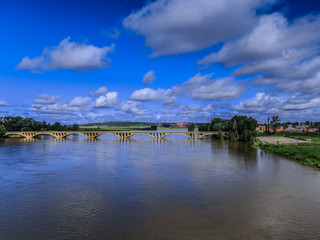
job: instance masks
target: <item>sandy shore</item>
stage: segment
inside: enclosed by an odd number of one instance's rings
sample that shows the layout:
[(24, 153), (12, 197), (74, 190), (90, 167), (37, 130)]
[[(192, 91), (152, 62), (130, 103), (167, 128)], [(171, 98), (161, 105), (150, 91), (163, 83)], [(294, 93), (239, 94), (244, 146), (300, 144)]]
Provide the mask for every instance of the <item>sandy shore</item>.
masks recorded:
[(294, 145), (302, 143), (310, 143), (310, 141), (297, 139), (280, 136), (270, 136), (266, 137), (258, 137), (259, 140), (263, 143), (273, 144), (284, 145)]

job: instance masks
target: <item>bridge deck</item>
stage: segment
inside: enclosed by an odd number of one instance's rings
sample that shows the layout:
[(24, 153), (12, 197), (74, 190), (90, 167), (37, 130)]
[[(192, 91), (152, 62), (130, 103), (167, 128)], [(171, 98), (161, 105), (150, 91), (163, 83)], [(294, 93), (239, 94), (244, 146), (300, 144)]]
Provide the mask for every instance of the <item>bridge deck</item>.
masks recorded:
[[(219, 133), (217, 132), (202, 131), (184, 132), (162, 131), (23, 131), (19, 132), (7, 132), (4, 136), (8, 137), (12, 135), (18, 135), (27, 138), (32, 138), (41, 135), (49, 135), (53, 136), (57, 138), (64, 138), (70, 135), (76, 134), (80, 134), (85, 136), (90, 139), (92, 139), (105, 134), (111, 134), (116, 136), (122, 139), (127, 139), (134, 135), (141, 134), (147, 135), (152, 137), (156, 139), (162, 139), (170, 135), (182, 135), (192, 139), (198, 139), (204, 136), (212, 135), (216, 135)], [(226, 132), (222, 132), (225, 137), (229, 137)]]

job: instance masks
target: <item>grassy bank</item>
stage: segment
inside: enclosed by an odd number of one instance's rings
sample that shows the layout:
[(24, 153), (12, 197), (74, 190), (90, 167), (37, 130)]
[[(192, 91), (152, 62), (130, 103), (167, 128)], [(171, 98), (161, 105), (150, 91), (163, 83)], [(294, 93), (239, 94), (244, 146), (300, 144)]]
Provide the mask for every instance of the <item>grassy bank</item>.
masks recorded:
[(302, 145), (294, 146), (282, 145), (260, 144), (260, 147), (265, 150), (271, 152), (275, 153), (288, 158), (296, 160), (306, 165), (316, 166), (316, 167), (320, 168), (320, 145)]
[(257, 136), (285, 136), (294, 138), (305, 139), (310, 139), (315, 142), (320, 142), (320, 134), (318, 133), (313, 133), (315, 132), (310, 133), (306, 133), (292, 132), (276, 132), (278, 133), (267, 135), (269, 134), (261, 133), (257, 133)]

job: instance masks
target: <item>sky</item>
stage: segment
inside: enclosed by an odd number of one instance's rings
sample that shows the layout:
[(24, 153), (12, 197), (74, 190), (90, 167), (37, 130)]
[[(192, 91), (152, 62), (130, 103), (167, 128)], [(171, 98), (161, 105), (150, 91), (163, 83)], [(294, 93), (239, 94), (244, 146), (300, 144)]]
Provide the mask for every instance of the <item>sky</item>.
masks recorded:
[(264, 123), (268, 116), (278, 115), (282, 121), (320, 121), (320, 1), (284, 0), (158, 0), (154, 1), (136, 0), (71, 0), (67, 1), (55, 0), (38, 1), (34, 0), (0, 1), (0, 116), (22, 116), (52, 123), (58, 121), (64, 124), (79, 124), (110, 121), (181, 122), (208, 122), (214, 117), (229, 119), (235, 115), (253, 116), (260, 123)]

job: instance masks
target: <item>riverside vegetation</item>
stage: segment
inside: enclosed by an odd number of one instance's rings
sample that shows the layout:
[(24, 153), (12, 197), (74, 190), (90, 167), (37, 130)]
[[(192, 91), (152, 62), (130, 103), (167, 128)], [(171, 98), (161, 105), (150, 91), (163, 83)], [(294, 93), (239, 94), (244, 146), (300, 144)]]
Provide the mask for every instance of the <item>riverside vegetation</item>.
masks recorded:
[[(251, 117), (243, 116), (235, 116), (229, 120), (218, 118), (213, 118), (210, 123), (203, 124), (199, 125), (198, 130), (201, 131), (217, 131), (218, 133), (217, 138), (222, 139), (224, 138), (222, 132), (228, 132), (231, 141), (249, 142), (253, 145), (274, 153), (279, 154), (285, 157), (297, 160), (302, 163), (318, 167), (320, 167), (320, 145), (315, 145), (313, 144), (320, 141), (320, 133), (289, 133), (275, 132), (271, 134), (274, 136), (280, 135), (278, 136), (296, 137), (302, 139), (310, 139), (311, 141), (303, 145), (294, 146), (267, 144), (263, 144), (257, 140), (257, 134), (256, 129), (258, 125), (257, 120)], [(145, 124), (132, 126), (129, 126), (127, 122), (125, 126), (118, 127), (114, 125), (112, 126), (81, 126), (74, 124), (71, 126), (62, 125), (58, 122), (51, 125), (49, 123), (37, 121), (31, 118), (16, 117), (12, 117), (0, 117), (0, 139), (8, 131), (39, 131), (43, 130), (62, 131), (76, 131), (80, 130), (97, 131), (113, 131), (150, 130), (157, 130), (159, 125), (146, 126)], [(274, 130), (279, 124), (280, 120), (278, 116), (274, 116), (272, 121)], [(189, 131), (194, 131), (196, 126), (193, 122), (188, 128)], [(271, 135), (270, 131), (263, 133), (259, 133), (258, 136), (262, 136)], [(161, 125), (158, 129), (168, 129)]]
[[(229, 132), (230, 140), (235, 141), (250, 142), (253, 146), (262, 148), (266, 151), (275, 153), (290, 159), (296, 160), (303, 164), (313, 166), (320, 168), (320, 145), (314, 145), (318, 142), (320, 142), (320, 133), (311, 133), (285, 132), (287, 133), (273, 131), (273, 133), (267, 131), (264, 133), (256, 133), (257, 122), (255, 119), (244, 116), (235, 116), (230, 120), (226, 120), (218, 118), (212, 118), (211, 123), (203, 124), (199, 127), (199, 131), (220, 131), (218, 132), (225, 131)], [(255, 137), (259, 136), (281, 136), (292, 137), (307, 140), (305, 139), (310, 139), (311, 141), (302, 145), (295, 146), (287, 145), (263, 144)], [(275, 129), (280, 126), (280, 118), (277, 116), (273, 116), (271, 121), (270, 128)], [(223, 138), (223, 136), (218, 134), (218, 138)]]

